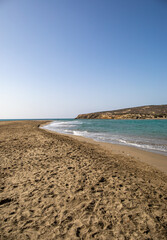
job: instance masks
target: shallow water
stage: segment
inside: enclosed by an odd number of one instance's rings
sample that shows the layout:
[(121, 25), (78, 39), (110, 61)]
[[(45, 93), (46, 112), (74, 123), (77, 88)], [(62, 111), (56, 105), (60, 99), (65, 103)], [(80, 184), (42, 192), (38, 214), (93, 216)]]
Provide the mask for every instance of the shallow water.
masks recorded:
[(50, 130), (55, 131), (66, 134), (70, 134), (80, 136), (88, 137), (98, 141), (124, 145), (133, 146), (144, 149), (149, 151), (156, 152), (167, 155), (167, 120), (119, 120), (87, 119), (85, 120), (81, 119), (59, 119), (54, 121), (43, 128)]

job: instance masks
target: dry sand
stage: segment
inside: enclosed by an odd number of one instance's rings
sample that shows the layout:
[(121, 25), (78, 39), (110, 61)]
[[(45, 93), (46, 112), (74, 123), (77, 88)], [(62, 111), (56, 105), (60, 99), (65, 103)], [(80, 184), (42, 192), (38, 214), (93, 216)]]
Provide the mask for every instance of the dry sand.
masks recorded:
[[(108, 150), (113, 154), (117, 154), (129, 157), (130, 158), (135, 159), (148, 164), (154, 167), (167, 174), (167, 156), (162, 154), (155, 153), (139, 149), (139, 148), (122, 145), (112, 144), (111, 143), (99, 142), (95, 141), (92, 139), (79, 136), (71, 135), (67, 135), (69, 136), (73, 138), (83, 142), (92, 143), (97, 145), (102, 148), (106, 150)], [(65, 134), (61, 134), (65, 136), (67, 136)]]
[[(152, 166), (138, 160), (148, 159), (148, 155), (144, 151), (138, 155), (128, 155), (127, 150), (121, 148), (117, 149), (106, 144), (94, 143), (90, 140), (80, 139), (76, 139), (71, 137), (49, 132), (38, 128), (38, 126), (44, 122), (38, 121), (22, 121), (18, 122), (0, 122), (0, 165), (1, 169), (0, 184), (0, 233), (1, 239), (44, 239), (48, 240), (53, 239), (104, 239), (108, 240), (113, 239), (142, 239), (155, 239), (160, 240), (167, 239), (167, 175)], [(163, 160), (159, 154), (153, 154), (155, 158)], [(165, 162), (163, 162), (165, 168)]]

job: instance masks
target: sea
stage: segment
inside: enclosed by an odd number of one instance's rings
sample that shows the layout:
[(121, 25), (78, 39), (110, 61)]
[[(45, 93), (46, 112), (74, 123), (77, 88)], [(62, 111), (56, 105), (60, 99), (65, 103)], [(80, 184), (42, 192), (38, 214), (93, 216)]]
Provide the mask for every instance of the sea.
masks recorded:
[(97, 119), (57, 119), (47, 125), (42, 127), (42, 128), (57, 132), (59, 133), (76, 135), (77, 136), (81, 136), (93, 139), (96, 141), (131, 146), (145, 150), (162, 154), (167, 156), (167, 119), (157, 120), (119, 120)]

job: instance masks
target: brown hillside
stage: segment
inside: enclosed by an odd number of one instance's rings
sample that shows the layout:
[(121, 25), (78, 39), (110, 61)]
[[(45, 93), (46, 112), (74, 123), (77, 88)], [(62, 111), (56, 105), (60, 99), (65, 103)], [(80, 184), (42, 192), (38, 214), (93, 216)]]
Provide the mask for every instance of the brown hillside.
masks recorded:
[(76, 119), (160, 119), (164, 118), (163, 119), (167, 118), (167, 105), (148, 105), (150, 106), (145, 106), (130, 108), (115, 110), (111, 111), (95, 112), (96, 113), (82, 114), (78, 115)]

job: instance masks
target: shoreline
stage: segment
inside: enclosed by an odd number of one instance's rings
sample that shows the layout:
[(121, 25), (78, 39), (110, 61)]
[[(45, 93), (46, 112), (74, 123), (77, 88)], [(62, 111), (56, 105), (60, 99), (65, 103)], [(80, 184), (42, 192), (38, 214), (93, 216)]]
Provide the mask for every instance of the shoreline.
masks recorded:
[[(115, 124), (111, 124), (111, 122), (108, 122), (105, 128), (105, 122), (98, 122), (94, 125), (91, 118), (86, 121), (80, 122), (76, 121), (76, 125), (74, 121), (70, 122), (68, 127), (68, 121), (61, 120), (59, 125), (59, 121), (55, 121), (53, 120), (51, 124), (45, 127), (49, 130), (57, 131), (58, 133), (67, 134), (78, 136), (81, 136), (92, 139), (99, 142), (104, 142), (123, 146), (134, 147), (145, 151), (159, 154), (167, 157), (167, 148), (165, 134), (167, 129), (165, 124), (162, 124), (161, 120), (157, 125), (153, 119), (154, 123), (152, 126), (151, 120), (147, 123), (145, 127), (149, 129), (145, 134), (145, 128), (143, 128), (143, 121), (141, 125), (138, 123), (133, 124), (131, 129), (131, 122), (126, 123), (126, 120), (122, 120), (125, 121), (122, 126), (118, 120)], [(124, 132), (122, 128), (127, 126), (130, 130)], [(113, 131), (110, 131), (110, 127), (113, 128)], [(100, 119), (92, 119), (95, 121)], [(86, 122), (90, 120), (92, 121), (87, 123)], [(155, 136), (155, 131), (157, 132)], [(100, 128), (99, 130), (98, 125)], [(77, 125), (80, 124), (82, 125)], [(83, 128), (82, 126), (83, 123)], [(87, 127), (88, 126), (88, 130)]]
[(1, 183), (0, 190), (0, 239), (31, 239), (48, 240), (62, 239), (77, 240), (81, 239), (85, 240), (94, 239), (106, 240), (111, 239), (115, 240), (120, 239), (166, 239), (167, 233), (166, 223), (167, 221), (167, 210), (166, 206), (167, 198), (167, 175), (161, 171), (128, 155), (117, 152), (108, 148), (106, 144), (102, 144), (96, 143), (89, 139), (75, 137), (59, 134), (39, 128), (42, 124), (48, 123), (48, 121), (18, 121), (12, 122), (0, 123), (0, 179)]
[(82, 142), (91, 143), (98, 145), (100, 147), (104, 148), (109, 151), (110, 151), (115, 154), (123, 155), (134, 158), (135, 159), (138, 161), (140, 161), (150, 165), (156, 168), (166, 174), (167, 174), (167, 156), (163, 154), (158, 153), (138, 148), (134, 146), (127, 146), (119, 144), (116, 144), (104, 142), (95, 141), (94, 139), (81, 136), (78, 136), (70, 134), (65, 134), (50, 130), (43, 128), (43, 126), (48, 125), (49, 121), (48, 123), (42, 124), (39, 128), (44, 130), (50, 132), (64, 136), (68, 136), (78, 140)]

